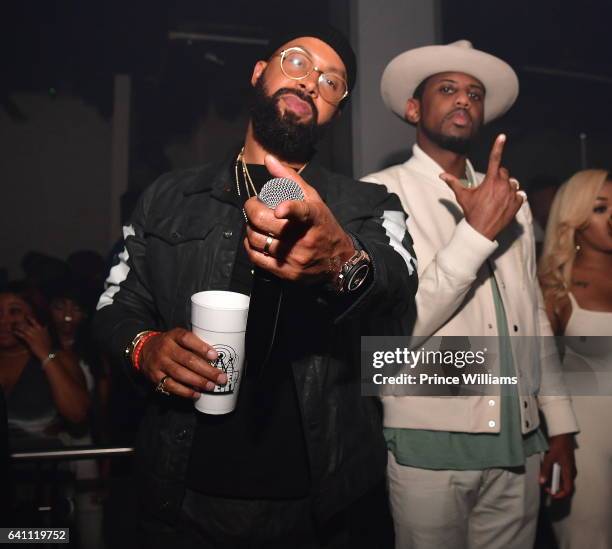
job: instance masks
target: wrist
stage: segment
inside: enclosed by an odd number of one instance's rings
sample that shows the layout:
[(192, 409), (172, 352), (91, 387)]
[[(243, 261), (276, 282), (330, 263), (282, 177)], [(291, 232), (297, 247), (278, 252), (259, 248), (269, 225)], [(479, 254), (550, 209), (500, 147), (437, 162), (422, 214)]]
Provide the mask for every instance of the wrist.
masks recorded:
[(328, 267), (326, 273), (327, 277), (327, 281), (329, 284), (333, 284), (341, 270), (344, 263), (349, 260), (355, 253), (357, 248), (355, 240), (350, 235), (343, 231), (343, 237), (335, 250), (335, 255), (328, 259)]
[(330, 258), (329, 269), (329, 283), (328, 288), (338, 294), (351, 293), (356, 291), (363, 285), (369, 273), (371, 265), (370, 257), (355, 238), (347, 234), (350, 244), (350, 253), (343, 256), (337, 256)]
[(57, 351), (49, 351), (47, 354), (42, 356), (43, 357), (38, 357), (41, 363), (41, 368), (45, 368), (51, 361), (55, 360), (55, 359), (57, 355)]
[(125, 351), (126, 357), (134, 369), (140, 370), (142, 360), (142, 351), (146, 343), (153, 337), (162, 334), (159, 331), (147, 330), (137, 334), (129, 344)]
[(341, 261), (343, 263), (347, 261), (355, 254), (356, 250), (361, 249), (354, 238), (345, 232), (344, 233), (344, 237), (338, 250), (336, 255)]

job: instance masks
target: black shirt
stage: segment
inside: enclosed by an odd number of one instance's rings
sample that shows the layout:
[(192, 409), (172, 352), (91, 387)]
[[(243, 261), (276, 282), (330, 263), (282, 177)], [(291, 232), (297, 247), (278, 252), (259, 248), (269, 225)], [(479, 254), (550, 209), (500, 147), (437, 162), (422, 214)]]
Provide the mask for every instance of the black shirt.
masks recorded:
[[(249, 375), (249, 355), (246, 356), (247, 375), (243, 375), (236, 408), (232, 413), (218, 416), (195, 412), (198, 418), (187, 476), (187, 485), (192, 489), (209, 495), (236, 498), (298, 498), (307, 496), (310, 491), (309, 467), (296, 388), (289, 358), (291, 349), (287, 348), (287, 330), (292, 330), (287, 321), (287, 311), (281, 308), (272, 355), (265, 367), (256, 375)], [(243, 243), (246, 227), (243, 226), (229, 288), (229, 290), (251, 295), (253, 267), (248, 258)], [(257, 190), (271, 177), (263, 165), (248, 165), (249, 172)], [(247, 197), (244, 182), (241, 177), (240, 197), (235, 191), (237, 206), (242, 207)]]

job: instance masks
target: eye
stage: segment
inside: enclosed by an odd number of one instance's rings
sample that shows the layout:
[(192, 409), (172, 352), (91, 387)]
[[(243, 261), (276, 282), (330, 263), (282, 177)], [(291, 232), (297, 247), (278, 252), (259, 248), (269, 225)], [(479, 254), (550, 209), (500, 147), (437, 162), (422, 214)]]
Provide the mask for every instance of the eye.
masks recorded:
[(309, 66), (309, 60), (302, 54), (297, 52), (289, 55), (286, 60), (294, 69), (301, 70), (306, 70)]
[(305, 66), (305, 64), (304, 59), (296, 55), (297, 56), (292, 56), (290, 59), (291, 64), (295, 67), (297, 68), (301, 68)]
[(9, 308), (9, 314), (10, 314), (14, 316), (22, 315), (24, 312), (22, 308), (17, 306), (13, 306)]
[(440, 91), (444, 94), (450, 95), (451, 94), (455, 92), (455, 88), (449, 85), (443, 85), (440, 89)]
[(471, 100), (476, 101), (481, 101), (482, 99), (481, 93), (472, 91), (468, 94)]
[(323, 83), (331, 89), (335, 91), (339, 88), (339, 84), (335, 79), (328, 77), (325, 75), (323, 75)]
[(595, 213), (602, 214), (606, 212), (607, 210), (607, 206), (605, 205), (601, 205), (593, 208), (593, 212)]

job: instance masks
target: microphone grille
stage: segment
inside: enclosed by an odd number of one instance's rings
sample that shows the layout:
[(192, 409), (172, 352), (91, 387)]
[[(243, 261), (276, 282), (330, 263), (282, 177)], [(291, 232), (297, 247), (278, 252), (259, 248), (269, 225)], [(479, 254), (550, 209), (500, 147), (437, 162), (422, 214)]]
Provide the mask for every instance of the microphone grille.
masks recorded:
[(286, 178), (273, 178), (265, 183), (258, 195), (259, 200), (270, 208), (274, 209), (279, 204), (284, 201), (291, 200), (304, 200), (304, 194), (300, 186), (293, 180)]

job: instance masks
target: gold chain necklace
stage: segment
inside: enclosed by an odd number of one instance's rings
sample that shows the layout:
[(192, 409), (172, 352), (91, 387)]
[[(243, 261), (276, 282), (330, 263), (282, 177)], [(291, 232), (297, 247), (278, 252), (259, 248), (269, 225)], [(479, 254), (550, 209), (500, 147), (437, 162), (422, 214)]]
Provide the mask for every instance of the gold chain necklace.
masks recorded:
[[(241, 197), (239, 170), (239, 165), (240, 165), (247, 195), (247, 197), (258, 196), (256, 188), (251, 177), (246, 163), (244, 159), (244, 147), (243, 145), (236, 158), (234, 168), (235, 181), (238, 197)], [(308, 163), (309, 162), (305, 162), (296, 173), (299, 174), (304, 170)], [(243, 207), (243, 215), (248, 225), (248, 219)]]

